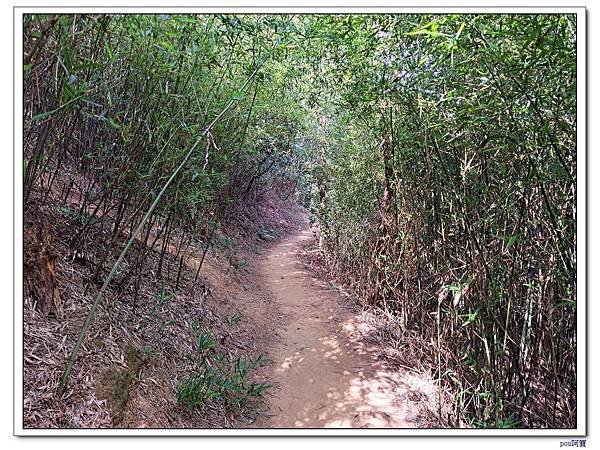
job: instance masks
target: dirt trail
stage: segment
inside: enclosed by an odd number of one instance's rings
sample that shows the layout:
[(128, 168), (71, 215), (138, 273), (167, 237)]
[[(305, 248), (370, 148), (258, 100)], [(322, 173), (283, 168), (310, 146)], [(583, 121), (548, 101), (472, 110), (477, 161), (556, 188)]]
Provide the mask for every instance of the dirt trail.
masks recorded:
[(382, 349), (364, 337), (368, 331), (360, 309), (349, 300), (307, 271), (298, 259), (298, 253), (304, 243), (313, 237), (308, 225), (305, 229), (297, 232), (270, 250), (262, 265), (261, 271), (276, 307), (283, 316), (280, 323), (273, 326), (280, 331), (280, 342), (273, 351), (273, 375), (275, 388), (269, 403), (269, 417), (257, 426), (284, 428), (305, 427), (317, 428), (324, 427), (384, 427), (403, 428), (425, 426), (421, 416), (422, 404), (432, 397), (433, 387), (412, 373), (390, 368), (382, 354)]

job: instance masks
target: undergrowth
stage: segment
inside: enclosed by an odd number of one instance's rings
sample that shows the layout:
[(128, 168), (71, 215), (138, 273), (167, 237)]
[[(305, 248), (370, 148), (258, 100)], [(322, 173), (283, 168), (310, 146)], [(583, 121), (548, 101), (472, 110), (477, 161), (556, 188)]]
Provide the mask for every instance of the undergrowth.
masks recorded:
[(216, 350), (216, 342), (211, 332), (200, 328), (198, 322), (194, 321), (191, 326), (197, 353), (197, 366), (195, 371), (188, 377), (181, 381), (178, 387), (177, 400), (179, 404), (191, 407), (202, 407), (207, 400), (222, 399), (228, 409), (239, 410), (246, 404), (249, 399), (262, 397), (265, 391), (271, 387), (269, 383), (251, 381), (251, 374), (256, 369), (272, 362), (261, 355), (255, 358), (249, 357), (234, 357), (227, 353), (221, 353)]

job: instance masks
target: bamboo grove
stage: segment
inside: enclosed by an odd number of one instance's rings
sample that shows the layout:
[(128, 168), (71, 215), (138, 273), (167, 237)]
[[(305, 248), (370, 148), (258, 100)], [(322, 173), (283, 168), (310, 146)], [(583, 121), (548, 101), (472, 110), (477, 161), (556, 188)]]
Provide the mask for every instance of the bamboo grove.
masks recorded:
[[(216, 225), (236, 219), (239, 209), (260, 202), (267, 191), (295, 197), (313, 212), (321, 232), (321, 251), (330, 269), (366, 305), (386, 310), (403, 336), (420, 338), (426, 348), (427, 362), (440, 383), (454, 396), (456, 409), (446, 423), (479, 427), (574, 427), (576, 420), (576, 145), (576, 93), (575, 16), (563, 15), (421, 15), (32, 15), (24, 20), (24, 209), (78, 198), (79, 211), (64, 211), (65, 221), (77, 229), (69, 245), (74, 252), (83, 251), (90, 240), (102, 240), (104, 251), (90, 277), (90, 295), (96, 295), (95, 282), (103, 280), (121, 252), (119, 234), (141, 225), (142, 244), (131, 249), (127, 273), (119, 273), (120, 286), (138, 288), (145, 267), (152, 226), (162, 230), (162, 254), (171, 241), (182, 265), (193, 242), (209, 243)], [(142, 219), (180, 163), (185, 163), (143, 224)], [(168, 278), (178, 290), (179, 273), (166, 273), (159, 262), (156, 276)]]

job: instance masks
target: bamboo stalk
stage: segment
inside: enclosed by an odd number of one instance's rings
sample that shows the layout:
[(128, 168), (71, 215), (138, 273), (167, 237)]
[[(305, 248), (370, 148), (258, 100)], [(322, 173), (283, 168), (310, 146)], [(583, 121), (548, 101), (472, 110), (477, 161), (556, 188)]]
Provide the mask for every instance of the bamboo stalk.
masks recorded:
[[(203, 139), (209, 136), (211, 130), (215, 125), (239, 100), (234, 97), (227, 105), (217, 116), (204, 131), (185, 155), (180, 163), (171, 175), (132, 234), (129, 240), (106, 278), (95, 299), (83, 325), (80, 330), (79, 336), (68, 360), (67, 365), (61, 379), (58, 390), (58, 395), (62, 396), (75, 361), (85, 338), (87, 331), (93, 320), (96, 310), (106, 291), (110, 282), (129, 251), (134, 241), (137, 237), (159, 203), (162, 197), (168, 188), (186, 164), (196, 148)], [(262, 66), (266, 60), (259, 64), (241, 87), (240, 91), (244, 91), (247, 86)]]

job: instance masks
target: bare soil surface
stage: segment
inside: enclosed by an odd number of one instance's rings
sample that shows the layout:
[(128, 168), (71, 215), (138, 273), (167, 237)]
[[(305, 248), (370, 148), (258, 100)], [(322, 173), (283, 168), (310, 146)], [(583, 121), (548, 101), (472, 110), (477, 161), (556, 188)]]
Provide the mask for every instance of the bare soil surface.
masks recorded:
[(280, 310), (280, 322), (274, 327), (280, 330), (279, 338), (271, 352), (273, 360), (272, 375), (275, 387), (268, 401), (269, 413), (254, 425), (266, 428), (328, 427), (359, 428), (404, 428), (437, 426), (433, 419), (437, 393), (433, 381), (423, 374), (400, 367), (383, 347), (383, 343), (372, 336), (377, 333), (372, 318), (350, 298), (322, 280), (302, 263), (301, 255), (308, 243), (314, 240), (314, 234), (306, 222), (304, 227), (292, 233), (268, 252), (261, 265), (260, 271), (273, 302), (273, 309)]
[[(157, 274), (162, 238), (148, 251), (140, 285), (139, 299), (134, 300), (134, 283), (127, 281), (127, 274), (145, 247), (136, 245), (101, 303), (76, 361), (65, 393), (61, 398), (57, 394), (58, 383), (98, 285), (94, 284), (87, 295), (85, 289), (103, 251), (108, 230), (97, 226), (75, 254), (68, 246), (79, 229), (63, 211), (78, 206), (53, 199), (44, 205), (35, 203), (26, 213), (25, 242), (25, 286), (23, 312), (24, 371), (23, 376), (23, 408), (25, 428), (240, 428), (250, 426), (264, 408), (263, 401), (252, 401), (241, 411), (231, 411), (219, 400), (209, 401), (201, 408), (192, 408), (177, 404), (177, 385), (195, 370), (195, 347), (191, 325), (195, 320), (217, 340), (215, 351), (235, 357), (253, 358), (269, 352), (278, 322), (270, 297), (265, 292), (258, 269), (264, 253), (274, 243), (257, 238), (256, 228), (265, 229), (274, 233), (288, 233), (296, 229), (296, 212), (267, 202), (258, 210), (239, 214), (240, 225), (229, 224), (217, 234), (196, 281), (195, 276), (204, 248), (202, 244), (193, 244), (188, 250), (181, 272), (179, 290), (173, 290), (179, 267), (176, 244), (179, 240), (179, 229), (167, 246), (162, 275)], [(111, 408), (106, 382), (110, 377), (123, 380), (118, 406)], [(48, 281), (48, 274), (55, 274), (60, 309), (50, 301), (53, 287)], [(254, 374), (255, 381), (266, 381), (267, 367), (261, 367)], [(126, 231), (119, 235), (115, 251), (123, 247), (129, 236)], [(46, 294), (49, 301), (41, 306), (32, 292)], [(113, 254), (104, 265), (99, 281), (108, 273)], [(235, 314), (242, 318), (235, 325), (227, 322)], [(153, 229), (152, 241), (158, 230)], [(135, 352), (140, 358), (129, 357)]]
[[(327, 281), (327, 271), (320, 273), (313, 264), (305, 265), (308, 248), (316, 242), (303, 210), (272, 203), (258, 211), (239, 214), (240, 225), (225, 227), (206, 257), (198, 280), (193, 279), (202, 255), (202, 247), (191, 246), (181, 271), (180, 290), (171, 289), (178, 272), (177, 248), (169, 243), (161, 276), (157, 272), (159, 251), (152, 247), (148, 254), (137, 303), (131, 283), (127, 284), (128, 263), (124, 264), (123, 275), (112, 284), (82, 347), (65, 395), (59, 398), (56, 389), (65, 363), (89, 308), (90, 295), (84, 292), (102, 249), (103, 228), (84, 242), (84, 256), (74, 256), (67, 245), (77, 230), (55, 204), (29, 210), (33, 225), (26, 229), (26, 249), (38, 248), (36, 239), (47, 243), (43, 253), (28, 255), (32, 265), (43, 266), (56, 278), (56, 285), (45, 284), (45, 272), (26, 271), (26, 279), (50, 292), (60, 291), (43, 309), (26, 292), (24, 306), (24, 416), (25, 428), (212, 428), (379, 427), (435, 427), (438, 396), (433, 380), (406, 357), (415, 353), (390, 342), (391, 322), (373, 309), (366, 310)], [(219, 353), (247, 357), (265, 354), (274, 364), (256, 370), (254, 378), (274, 385), (263, 399), (252, 400), (240, 411), (231, 411), (220, 401), (210, 401), (197, 410), (177, 404), (177, 385), (194, 370), (194, 344), (190, 325), (195, 320), (212, 332)], [(116, 408), (107, 399), (106, 379), (122, 377), (123, 394)], [(235, 325), (228, 324), (228, 318), (236, 314), (242, 319)], [(128, 236), (125, 232), (118, 240), (123, 246)], [(256, 224), (250, 228), (244, 221)]]

